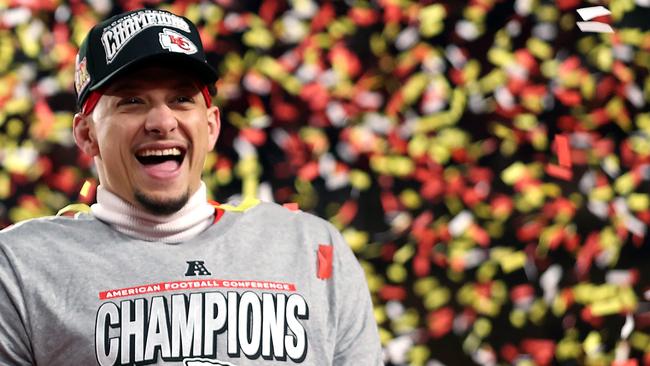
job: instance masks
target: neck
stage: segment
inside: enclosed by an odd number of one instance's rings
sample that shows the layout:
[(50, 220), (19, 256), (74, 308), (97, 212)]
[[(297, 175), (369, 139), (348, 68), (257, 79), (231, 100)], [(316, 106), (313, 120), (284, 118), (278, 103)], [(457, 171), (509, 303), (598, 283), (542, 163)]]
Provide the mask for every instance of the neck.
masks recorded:
[(178, 243), (191, 239), (209, 227), (213, 223), (214, 207), (207, 202), (206, 186), (202, 182), (199, 189), (191, 196), (186, 204), (178, 211), (169, 215), (156, 215), (135, 206), (99, 185), (97, 192), (97, 203), (91, 206), (91, 210), (94, 216), (100, 220), (105, 222), (119, 232), (138, 239), (149, 241), (158, 241), (168, 243)]

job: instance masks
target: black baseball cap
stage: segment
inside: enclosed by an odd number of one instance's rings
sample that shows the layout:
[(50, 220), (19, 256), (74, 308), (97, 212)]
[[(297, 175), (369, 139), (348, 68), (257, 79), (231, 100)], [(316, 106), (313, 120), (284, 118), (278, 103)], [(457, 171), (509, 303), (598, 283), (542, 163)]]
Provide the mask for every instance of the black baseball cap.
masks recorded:
[(116, 15), (94, 26), (81, 44), (76, 60), (75, 71), (75, 87), (78, 108), (82, 106), (89, 93), (102, 87), (119, 75), (139, 64), (153, 60), (158, 61), (194, 72), (214, 96), (216, 92), (214, 84), (218, 78), (216, 70), (208, 64), (198, 30), (194, 24), (186, 18), (163, 10), (141, 9)]

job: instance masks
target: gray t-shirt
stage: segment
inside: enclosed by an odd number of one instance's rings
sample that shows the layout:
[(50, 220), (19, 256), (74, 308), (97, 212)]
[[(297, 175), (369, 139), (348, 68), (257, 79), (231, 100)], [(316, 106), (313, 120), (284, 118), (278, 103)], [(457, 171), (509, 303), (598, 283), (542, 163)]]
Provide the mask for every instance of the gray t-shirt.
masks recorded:
[(324, 220), (300, 211), (291, 211), (275, 204), (262, 203), (244, 212), (227, 212), (211, 227), (191, 240), (177, 244), (141, 241), (121, 234), (90, 215), (82, 215), (77, 218), (53, 217), (26, 221), (0, 232), (0, 365), (110, 365), (157, 364), (190, 366), (211, 365), (381, 365), (381, 350), (368, 289), (360, 266), (337, 230)]

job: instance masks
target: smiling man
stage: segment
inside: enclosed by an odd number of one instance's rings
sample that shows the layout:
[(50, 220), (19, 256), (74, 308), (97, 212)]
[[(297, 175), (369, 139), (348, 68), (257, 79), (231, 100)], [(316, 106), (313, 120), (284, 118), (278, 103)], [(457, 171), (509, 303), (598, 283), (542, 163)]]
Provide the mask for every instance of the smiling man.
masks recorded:
[(341, 236), (328, 222), (308, 214), (270, 203), (250, 202), (238, 206), (209, 204), (201, 176), (206, 154), (215, 147), (220, 129), (219, 109), (211, 104), (217, 73), (206, 61), (197, 28), (186, 18), (161, 10), (139, 10), (116, 16), (92, 27), (77, 56), (75, 80), (79, 113), (74, 116), (73, 133), (79, 148), (94, 159), (100, 183), (96, 202), (88, 212), (72, 218), (52, 217), (26, 221), (0, 232), (0, 365), (131, 365), (135, 364), (202, 365), (380, 365), (382, 356), (370, 297), (361, 268)]

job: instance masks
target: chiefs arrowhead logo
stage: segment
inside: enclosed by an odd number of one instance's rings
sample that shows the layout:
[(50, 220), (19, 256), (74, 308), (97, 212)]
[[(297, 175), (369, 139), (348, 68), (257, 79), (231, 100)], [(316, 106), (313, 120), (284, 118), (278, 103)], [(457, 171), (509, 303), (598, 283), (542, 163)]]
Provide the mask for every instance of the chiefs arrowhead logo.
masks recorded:
[(162, 47), (172, 52), (182, 53), (189, 54), (195, 54), (198, 50), (195, 44), (189, 39), (185, 36), (177, 32), (167, 28), (163, 28), (163, 32), (159, 33), (159, 40)]

